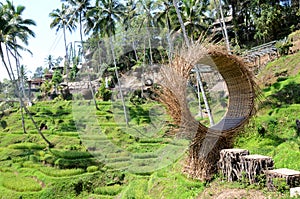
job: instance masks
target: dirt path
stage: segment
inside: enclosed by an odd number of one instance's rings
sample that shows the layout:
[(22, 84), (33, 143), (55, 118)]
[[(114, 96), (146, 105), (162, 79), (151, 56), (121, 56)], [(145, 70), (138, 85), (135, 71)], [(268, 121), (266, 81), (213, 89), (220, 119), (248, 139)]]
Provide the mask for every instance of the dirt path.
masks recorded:
[(262, 192), (256, 190), (248, 189), (250, 190), (242, 189), (232, 189), (228, 188), (220, 190), (219, 190), (212, 187), (203, 192), (201, 195), (199, 195), (197, 199), (249, 199), (266, 199), (268, 198), (264, 196)]

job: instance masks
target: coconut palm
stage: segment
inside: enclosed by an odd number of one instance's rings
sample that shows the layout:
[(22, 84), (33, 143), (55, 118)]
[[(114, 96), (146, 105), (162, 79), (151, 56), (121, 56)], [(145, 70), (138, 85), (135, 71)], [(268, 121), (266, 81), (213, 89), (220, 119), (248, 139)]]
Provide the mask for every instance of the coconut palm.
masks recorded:
[(166, 27), (167, 28), (169, 32), (173, 29), (175, 24), (177, 24), (178, 20), (175, 9), (171, 1), (167, 0), (162, 0), (160, 3), (160, 5), (158, 11), (155, 12), (155, 20), (158, 25), (164, 28)]
[[(75, 20), (76, 18), (78, 23), (79, 21), (80, 36), (80, 40), (82, 48), (81, 54), (85, 52), (85, 47), (83, 39), (83, 29), (82, 22), (85, 18), (86, 20), (86, 14), (89, 8), (90, 10), (90, 0), (62, 0), (69, 3), (72, 7), (72, 13), (74, 17), (75, 15)], [(88, 75), (88, 78), (90, 90), (92, 94), (94, 103), (97, 111), (98, 109), (99, 111), (98, 105), (97, 105), (94, 93), (91, 82), (90, 75)], [(82, 55), (81, 55), (82, 57), (84, 56)]]
[(75, 19), (76, 17), (78, 24), (79, 22), (80, 37), (82, 43), (83, 41), (83, 25), (82, 23), (85, 19), (86, 14), (89, 8), (90, 9), (91, 9), (90, 4), (90, 0), (63, 0), (61, 1), (69, 3), (72, 6), (71, 9), (72, 14), (75, 15)]
[(61, 9), (56, 9), (52, 11), (49, 15), (53, 20), (50, 25), (50, 28), (55, 28), (56, 26), (56, 32), (57, 32), (62, 29), (63, 31), (64, 38), (65, 52), (65, 60), (66, 74), (68, 75), (69, 62), (68, 59), (68, 52), (66, 34), (66, 30), (68, 30), (72, 33), (76, 28), (74, 13), (72, 13), (70, 7), (62, 2)]
[[(16, 93), (19, 97), (21, 111), (24, 109), (26, 113), (30, 118), (38, 132), (44, 140), (48, 145), (49, 147), (53, 147), (53, 144), (43, 135), (29, 111), (26, 106), (22, 98), (22, 94), (20, 91), (20, 85), (17, 81), (13, 72), (12, 67), (11, 57), (16, 60), (16, 64), (18, 80), (20, 76), (20, 67), (19, 60), (20, 56), (19, 51), (24, 50), (29, 51), (24, 47), (17, 42), (21, 42), (26, 45), (28, 44), (28, 40), (30, 36), (34, 37), (35, 35), (33, 31), (28, 27), (36, 24), (32, 19), (23, 19), (22, 14), (25, 8), (24, 6), (19, 6), (15, 7), (9, 0), (7, 0), (5, 4), (0, 4), (0, 54), (1, 60), (6, 69), (10, 79), (14, 86)], [(26, 133), (25, 128), (24, 118), (22, 113), (22, 122), (24, 133)], [(6, 57), (4, 54), (4, 48), (6, 51)], [(9, 62), (9, 64), (6, 63)]]
[(125, 14), (124, 14), (123, 18), (123, 22), (125, 31), (126, 31), (130, 28), (134, 26), (136, 21), (135, 20), (136, 17), (139, 16), (137, 9), (137, 3), (133, 0), (129, 0), (126, 4)]
[(121, 86), (119, 79), (119, 74), (117, 68), (114, 49), (113, 40), (112, 36), (114, 36), (116, 32), (116, 27), (118, 22), (120, 22), (125, 15), (125, 12), (126, 8), (123, 4), (116, 0), (96, 0), (96, 2), (95, 7), (92, 8), (87, 15), (88, 19), (88, 26), (87, 31), (91, 31), (92, 30), (94, 34), (99, 34), (103, 36), (108, 36), (109, 38), (110, 45), (113, 61), (115, 73), (118, 82), (118, 86), (121, 97), (124, 113), (125, 120), (127, 125), (128, 125), (128, 119), (124, 98), (122, 93)]
[(178, 6), (178, 2), (177, 0), (173, 0), (173, 5), (175, 9), (176, 13), (181, 29), (183, 33), (183, 38), (184, 36), (185, 43), (187, 46), (188, 48), (190, 44), (190, 42), (188, 38), (184, 23), (179, 9)]
[(117, 22), (120, 22), (125, 15), (125, 11), (126, 9), (124, 5), (118, 1), (116, 0), (96, 0), (96, 3), (94, 7), (89, 11), (88, 15), (89, 19), (93, 24), (87, 24), (90, 26), (86, 29), (89, 31), (92, 30), (94, 34), (95, 33), (99, 33), (103, 36), (107, 36), (109, 37), (114, 36), (116, 32)]
[(49, 70), (53, 68), (52, 67), (55, 65), (56, 61), (55, 58), (51, 55), (48, 55), (44, 60), (45, 64), (47, 65)]

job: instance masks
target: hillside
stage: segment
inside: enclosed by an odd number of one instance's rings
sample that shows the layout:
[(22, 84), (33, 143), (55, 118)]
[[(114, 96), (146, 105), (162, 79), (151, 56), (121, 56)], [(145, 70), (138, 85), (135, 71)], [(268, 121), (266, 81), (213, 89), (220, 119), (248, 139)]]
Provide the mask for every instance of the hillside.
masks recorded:
[[(158, 104), (150, 101), (142, 106), (131, 103), (127, 104), (131, 121), (128, 128), (124, 122), (121, 105), (117, 102), (98, 102), (100, 110), (96, 112), (91, 102), (78, 99), (74, 101), (64, 101), (38, 102), (30, 109), (39, 125), (47, 126), (42, 131), (51, 142), (55, 144), (54, 149), (49, 149), (34, 129), (30, 121), (26, 118), (27, 135), (22, 132), (20, 114), (16, 106), (4, 111), (1, 118), (0, 137), (0, 198), (131, 198), (238, 198), (264, 198), (268, 196), (279, 198), (288, 198), (288, 193), (271, 193), (266, 191), (262, 185), (248, 186), (245, 182), (233, 183), (226, 183), (218, 176), (210, 182), (205, 182), (189, 179), (180, 172), (186, 155), (183, 150), (188, 146), (184, 141), (174, 139), (170, 134), (172, 126), (167, 123), (159, 122), (170, 118), (164, 118)], [(262, 92), (257, 114), (250, 122), (243, 133), (236, 139), (236, 147), (248, 149), (253, 154), (257, 153), (272, 156), (275, 161), (275, 168), (283, 167), (300, 170), (300, 137), (296, 130), (295, 120), (300, 117), (300, 76), (298, 62), (300, 53), (279, 58), (262, 69), (257, 79), (261, 82)], [(156, 118), (155, 127), (151, 124)], [(140, 132), (148, 132), (141, 136)]]
[(299, 61), (300, 54), (296, 52), (296, 54), (283, 57), (266, 65), (258, 76), (259, 82), (264, 82), (264, 85), (261, 84), (262, 91), (262, 95), (258, 104), (258, 111), (255, 117), (250, 122), (243, 135), (238, 138), (236, 145), (243, 148), (249, 149), (252, 153), (256, 153), (270, 156), (274, 158), (275, 162), (275, 168), (286, 167), (291, 169), (300, 170), (300, 162), (296, 161), (300, 156), (300, 135), (296, 128), (296, 119), (300, 119), (300, 75), (299, 70), (300, 68)]

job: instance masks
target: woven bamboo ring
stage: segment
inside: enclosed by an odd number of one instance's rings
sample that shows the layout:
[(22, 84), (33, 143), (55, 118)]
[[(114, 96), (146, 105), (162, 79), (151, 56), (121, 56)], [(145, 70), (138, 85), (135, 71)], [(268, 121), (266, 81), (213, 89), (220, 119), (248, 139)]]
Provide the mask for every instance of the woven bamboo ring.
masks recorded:
[(223, 78), (226, 83), (229, 95), (229, 103), (227, 111), (224, 117), (215, 125), (209, 129), (213, 131), (218, 131), (224, 133), (233, 131), (244, 126), (244, 125), (254, 113), (255, 98), (256, 94), (255, 84), (253, 80), (252, 74), (248, 71), (243, 60), (234, 55), (218, 51), (210, 51), (209, 55), (216, 67), (216, 68)]

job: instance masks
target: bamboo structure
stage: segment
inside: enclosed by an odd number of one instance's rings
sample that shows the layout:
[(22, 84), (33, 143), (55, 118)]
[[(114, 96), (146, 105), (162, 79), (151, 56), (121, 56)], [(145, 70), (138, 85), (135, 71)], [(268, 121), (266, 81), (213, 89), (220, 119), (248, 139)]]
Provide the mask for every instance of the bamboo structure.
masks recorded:
[[(248, 121), (255, 111), (254, 107), (256, 95), (256, 84), (254, 83), (252, 74), (248, 71), (246, 66), (242, 59), (229, 53), (217, 46), (207, 46), (197, 43), (192, 45), (187, 49), (181, 51), (172, 61), (168, 66), (162, 67), (161, 72), (163, 77), (160, 83), (161, 88), (158, 94), (158, 100), (165, 105), (174, 122), (178, 127), (178, 131), (177, 136), (186, 138), (191, 140), (189, 151), (189, 155), (183, 170), (189, 177), (204, 180), (209, 180), (217, 171), (217, 162), (219, 158), (219, 152), (223, 149), (227, 148), (232, 148), (233, 139)], [(229, 103), (227, 112), (220, 122), (209, 128), (195, 120), (188, 107), (186, 96), (186, 89), (187, 81), (191, 71), (197, 64), (208, 65), (216, 69), (221, 75), (226, 82), (229, 94)]]

